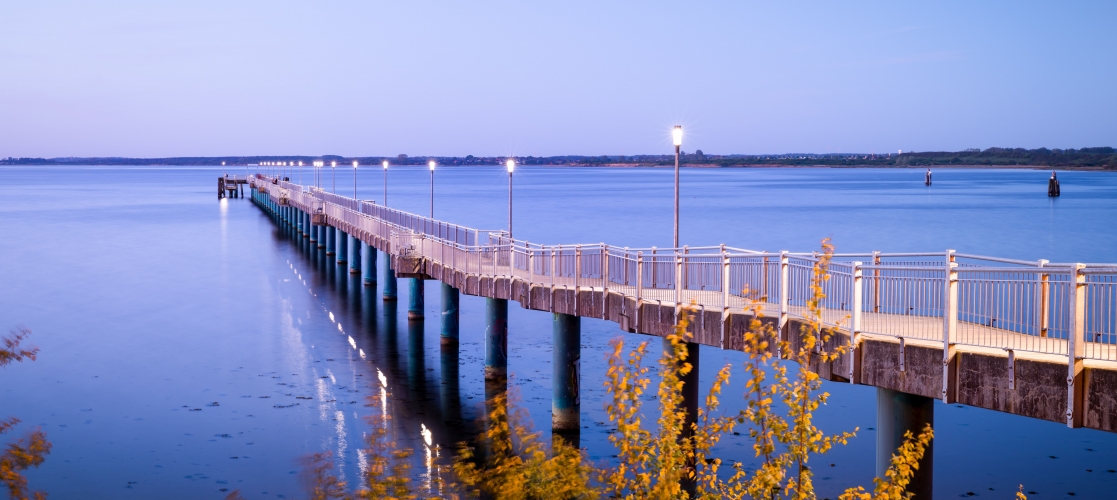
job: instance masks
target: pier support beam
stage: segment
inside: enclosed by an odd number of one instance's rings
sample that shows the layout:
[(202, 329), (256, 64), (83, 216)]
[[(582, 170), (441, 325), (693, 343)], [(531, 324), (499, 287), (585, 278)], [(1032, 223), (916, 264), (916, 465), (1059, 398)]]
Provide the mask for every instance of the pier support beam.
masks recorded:
[(579, 375), (581, 330), (580, 317), (561, 313), (553, 313), (553, 369), (552, 430), (565, 432), (578, 431), (580, 427), (580, 379)]
[(441, 318), (441, 344), (448, 347), (457, 345), (459, 340), (459, 290), (445, 283), (441, 283), (441, 303), (442, 307)]
[[(876, 456), (876, 475), (883, 478), (890, 464), (891, 457), (904, 442), (904, 433), (909, 430), (914, 435), (918, 435), (926, 424), (934, 425), (934, 399), (890, 390), (877, 387), (877, 427)], [(916, 472), (906, 491), (913, 493), (915, 499), (932, 499), (933, 457), (933, 442), (928, 446)]]
[(361, 246), (362, 242), (358, 240), (353, 236), (349, 234), (347, 242), (349, 252), (350, 274), (359, 274), (360, 272), (362, 250)]
[(332, 226), (321, 226), (322, 230), (325, 234), (325, 240), (326, 256), (336, 255), (336, 232)]
[(310, 238), (311, 232), (311, 218), (309, 212), (303, 212), (303, 238)]
[(385, 281), (383, 288), (383, 301), (397, 301), (397, 279), (395, 276), (390, 256), (386, 254), (385, 260), (387, 264), (386, 266)]
[(367, 243), (361, 242), (361, 267), (363, 282), (365, 286), (371, 286), (376, 284), (377, 278), (376, 279), (377, 272), (376, 265), (377, 253), (377, 249), (368, 245)]
[(423, 279), (409, 279), (409, 297), (408, 320), (419, 320), (424, 319), (425, 299), (425, 288)]
[(485, 372), (485, 379), (497, 382), (507, 380), (507, 346), (508, 324), (508, 299), (486, 298)]
[(349, 238), (348, 234), (343, 231), (339, 228), (334, 228), (336, 241), (337, 241), (337, 264), (343, 264), (347, 262), (349, 254), (348, 249), (348, 242)]

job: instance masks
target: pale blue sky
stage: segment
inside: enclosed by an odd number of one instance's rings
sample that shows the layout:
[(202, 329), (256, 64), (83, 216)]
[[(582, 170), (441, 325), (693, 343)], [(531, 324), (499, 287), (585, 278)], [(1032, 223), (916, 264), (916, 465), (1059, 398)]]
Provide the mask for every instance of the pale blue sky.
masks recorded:
[(1117, 2), (942, 1), (932, 2), (566, 1), (562, 2), (368, 1), (52, 1), (6, 0), (0, 3), (0, 156), (147, 156), (268, 154), (419, 155), (667, 154), (671, 124), (687, 127), (685, 150), (702, 149), (707, 153), (882, 152), (1000, 147), (1060, 147), (1117, 146)]

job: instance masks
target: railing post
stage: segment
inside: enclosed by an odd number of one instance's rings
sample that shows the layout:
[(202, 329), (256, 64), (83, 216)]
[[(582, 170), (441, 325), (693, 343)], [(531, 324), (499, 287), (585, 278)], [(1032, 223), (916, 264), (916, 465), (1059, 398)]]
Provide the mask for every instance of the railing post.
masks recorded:
[(608, 318), (608, 297), (609, 291), (608, 287), (609, 281), (609, 261), (608, 246), (603, 243), (600, 243), (602, 263), (601, 267), (602, 271), (602, 319), (604, 320)]
[(721, 327), (722, 332), (720, 348), (725, 349), (729, 344), (728, 339), (729, 333), (729, 308), (730, 286), (730, 271), (729, 258), (724, 244), (720, 244), (720, 248), (722, 265), (721, 281), (722, 301)]
[(575, 263), (574, 282), (575, 290), (573, 304), (574, 302), (574, 312), (577, 317), (578, 313), (578, 299), (581, 271), (582, 269), (581, 248), (578, 244), (575, 249)]
[(558, 247), (552, 246), (550, 250), (551, 255), (550, 264), (550, 280), (551, 290), (553, 294), (555, 285), (556, 263), (556, 248), (561, 249), (561, 246)]
[(945, 281), (944, 286), (945, 295), (943, 317), (944, 321), (943, 330), (943, 377), (941, 399), (948, 404), (953, 403), (955, 398), (954, 382), (956, 379), (955, 348), (954, 344), (957, 337), (959, 298), (959, 283), (954, 250), (947, 250), (944, 274)]
[(778, 326), (779, 334), (782, 340), (787, 340), (786, 331), (789, 319), (790, 279), (790, 271), (788, 251), (785, 250), (780, 252), (780, 302), (780, 313)]
[(856, 383), (856, 352), (859, 346), (861, 331), (863, 300), (863, 275), (862, 262), (853, 262), (853, 285), (849, 351), (849, 371), (848, 376), (850, 383)]
[(639, 319), (642, 294), (643, 274), (643, 260), (642, 251), (637, 253), (637, 277), (636, 281), (634, 321), (635, 323), (633, 331), (639, 333)]
[[(874, 268), (873, 273), (873, 279), (872, 289), (873, 299), (873, 313), (879, 313), (880, 305), (880, 295), (879, 291), (880, 285), (880, 268)], [(873, 266), (879, 266), (881, 262), (880, 259), (880, 251), (873, 251)]]
[(1085, 265), (1080, 263), (1074, 265), (1070, 303), (1071, 310), (1070, 315), (1071, 322), (1068, 340), (1067, 415), (1067, 426), (1073, 428), (1081, 427), (1083, 423), (1083, 407), (1084, 393), (1083, 360), (1085, 356), (1086, 277), (1083, 271)]
[[(1040, 337), (1047, 337), (1049, 326), (1049, 309), (1050, 305), (1049, 284), (1049, 273), (1042, 273), (1040, 276), (1040, 288), (1039, 292), (1040, 296), (1037, 323)], [(1045, 267), (1048, 262), (1047, 260), (1039, 260), (1039, 267)]]

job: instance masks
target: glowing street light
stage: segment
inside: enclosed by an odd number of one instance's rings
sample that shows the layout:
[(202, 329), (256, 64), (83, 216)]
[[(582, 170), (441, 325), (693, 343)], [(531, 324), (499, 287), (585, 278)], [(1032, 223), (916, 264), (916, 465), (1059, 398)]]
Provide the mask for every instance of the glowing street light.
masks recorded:
[(679, 248), (679, 199), (680, 195), (679, 178), (679, 172), (680, 168), (679, 164), (680, 152), (680, 148), (682, 143), (683, 131), (681, 125), (676, 125), (673, 130), (672, 135), (675, 148), (674, 194), (674, 248)]
[(508, 174), (508, 235), (510, 243), (512, 239), (512, 223), (513, 219), (512, 215), (513, 201), (513, 189), (512, 176), (515, 166), (515, 161), (510, 158), (506, 161), (506, 167)]
[(356, 199), (357, 197), (356, 190), (357, 192), (357, 175), (358, 161), (353, 161), (354, 183), (353, 185), (354, 189), (354, 194), (353, 198)]
[(430, 170), (431, 176), (430, 206), (430, 218), (433, 219), (434, 195), (434, 174), (436, 163), (435, 161), (431, 160), (428, 164)]
[[(299, 183), (301, 187), (303, 182), (303, 181), (301, 176), (303, 163), (304, 162), (300, 161), (298, 162), (299, 170)], [(300, 187), (300, 191), (304, 190), (302, 189), (304, 188)]]
[(383, 170), (383, 179), (384, 189), (383, 198), (382, 202), (385, 207), (387, 206), (387, 175), (389, 164), (390, 163), (386, 160), (382, 162)]
[(336, 168), (337, 162), (332, 160), (331, 164), (332, 184), (331, 192), (336, 194)]

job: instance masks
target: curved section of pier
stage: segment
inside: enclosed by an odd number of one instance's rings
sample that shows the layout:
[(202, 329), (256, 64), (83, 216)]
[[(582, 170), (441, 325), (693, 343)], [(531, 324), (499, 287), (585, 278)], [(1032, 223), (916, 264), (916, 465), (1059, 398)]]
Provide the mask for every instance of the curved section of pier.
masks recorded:
[[(813, 368), (826, 380), (874, 386), (882, 389), (1102, 430), (1117, 430), (1117, 264), (1058, 263), (997, 258), (946, 252), (836, 254), (830, 266), (831, 278), (824, 284), (824, 324), (837, 330), (830, 346), (851, 345), (848, 356)], [(815, 253), (753, 251), (725, 246), (669, 249), (633, 249), (605, 244), (542, 245), (509, 238), (505, 231), (469, 228), (258, 175), (249, 180), (254, 195), (264, 195), (268, 206), (295, 210), (290, 223), (334, 228), (388, 255), (396, 278), (436, 279), (465, 294), (519, 302), (524, 308), (614, 321), (625, 331), (663, 337), (672, 330), (681, 306), (692, 306), (695, 317), (691, 329), (696, 343), (731, 350), (741, 350), (743, 333), (751, 317), (747, 306), (759, 302), (765, 320), (776, 326), (784, 339), (795, 345), (807, 311)]]

